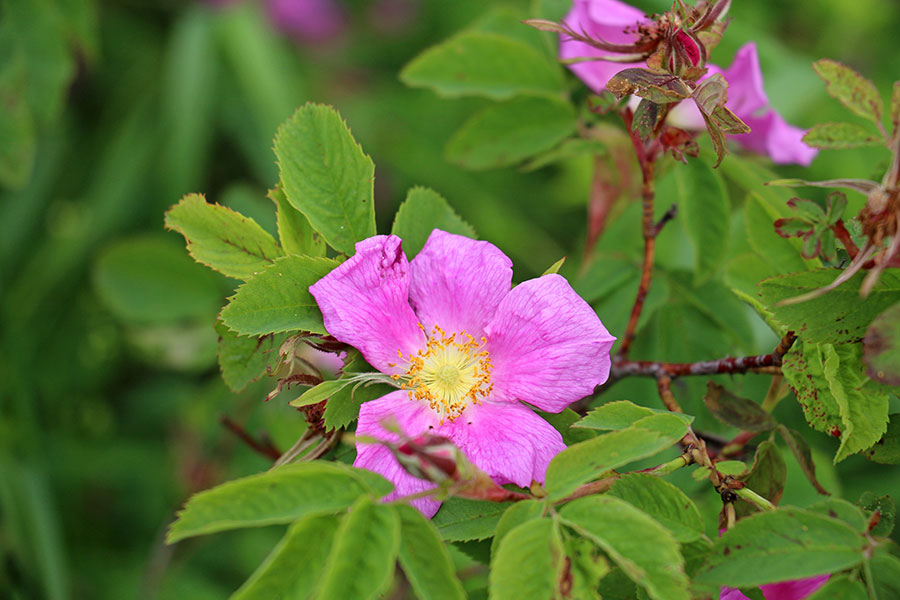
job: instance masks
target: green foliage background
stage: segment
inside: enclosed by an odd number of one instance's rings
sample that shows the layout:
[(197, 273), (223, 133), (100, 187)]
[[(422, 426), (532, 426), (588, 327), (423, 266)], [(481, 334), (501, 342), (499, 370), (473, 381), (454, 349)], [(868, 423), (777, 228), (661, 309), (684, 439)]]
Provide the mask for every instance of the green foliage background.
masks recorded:
[[(375, 196), (378, 231), (387, 232), (407, 188), (422, 184), (440, 192), (466, 221), (515, 260), (517, 280), (538, 275), (563, 255), (580, 256), (592, 163), (586, 156), (525, 173), (512, 168), (474, 172), (447, 160), (444, 147), (466, 118), (490, 102), (478, 99), (443, 99), (426, 90), (405, 87), (398, 79), (399, 70), (415, 55), (459, 30), (485, 12), (483, 0), (410, 0), (398, 4), (412, 14), (391, 29), (378, 24), (383, 2), (344, 0), (350, 24), (343, 36), (326, 44), (299, 44), (274, 31), (258, 5), (245, 1), (221, 8), (190, 2), (134, 0), (0, 0), (0, 77), (0, 96), (9, 108), (0, 115), (0, 342), (0, 596), (14, 588), (18, 598), (223, 598), (239, 587), (281, 536), (281, 528), (235, 531), (165, 547), (162, 534), (186, 496), (219, 482), (262, 470), (268, 465), (222, 428), (218, 416), (227, 414), (253, 431), (266, 430), (281, 449), (290, 445), (305, 425), (283, 397), (264, 405), (265, 381), (236, 394), (229, 391), (218, 372), (213, 317), (237, 283), (192, 262), (179, 235), (163, 231), (163, 211), (192, 191), (251, 216), (273, 235), (277, 228), (266, 192), (278, 178), (271, 143), (276, 127), (308, 100), (335, 105), (376, 165)], [(809, 65), (824, 55), (847, 63), (873, 79), (886, 97), (896, 73), (900, 8), (879, 0), (766, 1), (734, 2), (732, 24), (712, 60), (724, 66), (744, 41), (757, 41), (770, 100), (789, 122), (802, 126), (845, 118)], [(693, 361), (733, 353), (769, 352), (775, 341), (762, 325), (724, 327), (733, 339), (724, 343), (701, 328), (691, 340), (673, 339), (680, 313), (667, 306), (635, 356)], [(853, 501), (865, 490), (900, 496), (900, 481), (856, 455), (832, 468), (837, 441), (807, 430), (799, 405), (785, 400), (775, 415), (810, 439), (820, 481), (830, 490)], [(821, 153), (811, 168), (777, 168), (780, 177), (873, 177), (884, 170), (883, 150), (866, 149), (850, 153)], [(619, 215), (599, 245), (608, 257), (639, 242), (637, 223)], [(785, 502), (805, 506), (817, 495), (790, 460)], [(658, 406), (653, 386), (628, 381), (609, 391), (607, 397)], [(714, 515), (718, 500), (710, 488), (673, 476), (681, 489), (697, 491), (697, 505)], [(605, 297), (621, 263), (603, 258), (592, 293)], [(678, 265), (683, 232), (672, 227), (668, 255)], [(654, 281), (656, 291), (694, 285), (675, 276)], [(749, 379), (737, 383), (742, 395), (760, 398), (766, 391)], [(669, 2), (634, 2), (649, 11), (666, 9)], [(630, 310), (631, 290), (609, 306)], [(712, 292), (699, 300), (713, 311), (720, 307)], [(530, 2), (504, 3), (524, 13)], [(722, 429), (708, 417), (699, 428)], [(816, 189), (805, 196), (822, 200), (826, 191)], [(472, 560), (456, 551), (457, 567)], [(580, 291), (591, 296), (590, 277)], [(465, 584), (485, 588), (476, 576)]]

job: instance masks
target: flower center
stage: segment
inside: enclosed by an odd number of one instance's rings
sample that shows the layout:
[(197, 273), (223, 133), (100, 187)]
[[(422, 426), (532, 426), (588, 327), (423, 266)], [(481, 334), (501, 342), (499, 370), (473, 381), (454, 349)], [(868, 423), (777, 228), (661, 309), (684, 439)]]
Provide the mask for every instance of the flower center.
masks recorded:
[(439, 414), (442, 422), (446, 419), (453, 421), (471, 404), (477, 404), (490, 393), (492, 386), (490, 379), (492, 366), (488, 352), (482, 349), (486, 339), (477, 340), (466, 332), (446, 334), (439, 326), (435, 326), (428, 338), (425, 347), (409, 358), (410, 368), (404, 376), (395, 375), (395, 379), (402, 380), (401, 389), (408, 390), (410, 399), (428, 402), (430, 408)]

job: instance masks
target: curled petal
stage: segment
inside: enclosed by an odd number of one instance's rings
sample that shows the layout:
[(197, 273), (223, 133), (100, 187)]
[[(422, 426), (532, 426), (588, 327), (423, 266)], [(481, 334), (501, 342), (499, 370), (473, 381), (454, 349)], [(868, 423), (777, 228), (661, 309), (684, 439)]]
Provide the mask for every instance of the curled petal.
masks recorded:
[(502, 301), (493, 320), (486, 329), (488, 340), (487, 345), (493, 364), (494, 397), (507, 401), (522, 400), (549, 412), (559, 412), (571, 403), (592, 393), (595, 387), (607, 381), (611, 364), (609, 354), (615, 339), (606, 329), (589, 305), (578, 296), (563, 277), (553, 274), (524, 282), (513, 289)]
[(460, 448), (470, 461), (500, 484), (513, 483), (521, 487), (528, 487), (533, 480), (543, 482), (548, 464), (556, 454), (566, 448), (558, 431), (528, 408), (519, 403), (495, 403), (487, 401), (473, 406), (452, 422), (445, 422), (440, 428), (440, 434), (449, 438)]
[(512, 279), (512, 262), (495, 245), (434, 229), (422, 251), (410, 262), (410, 301), (422, 325), (429, 331), (434, 325), (438, 325), (448, 332), (466, 332), (476, 337), (482, 336), (485, 325), (489, 322), (501, 300), (509, 292)]
[[(396, 443), (400, 441), (399, 435), (382, 427), (384, 421), (394, 422), (410, 438), (435, 429), (438, 424), (433, 413), (423, 404), (410, 400), (406, 391), (395, 391), (375, 400), (367, 402), (361, 406), (356, 434)], [(436, 487), (434, 483), (414, 477), (405, 471), (388, 448), (375, 444), (368, 444), (357, 442), (357, 455), (354, 465), (380, 474), (393, 483), (396, 489), (383, 500), (388, 501)], [(430, 519), (437, 511), (441, 503), (428, 497), (411, 501), (413, 505)]]
[(424, 336), (419, 327), (414, 313), (408, 302), (409, 277), (407, 260), (397, 236), (376, 236), (356, 243), (356, 254), (309, 288), (323, 313), (325, 329), (335, 338), (358, 349), (369, 363), (384, 373), (403, 373), (406, 369), (399, 364), (398, 349), (406, 355), (415, 353), (424, 343)]

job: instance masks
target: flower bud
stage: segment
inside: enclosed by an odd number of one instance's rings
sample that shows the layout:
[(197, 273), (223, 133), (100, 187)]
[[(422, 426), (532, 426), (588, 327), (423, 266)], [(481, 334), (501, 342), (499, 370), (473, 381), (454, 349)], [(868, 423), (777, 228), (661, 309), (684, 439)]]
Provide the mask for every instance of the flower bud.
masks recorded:
[(678, 75), (686, 75), (690, 80), (701, 75), (706, 56), (705, 48), (693, 35), (679, 28), (669, 37), (668, 52), (668, 70), (672, 73)]
[(468, 461), (459, 449), (447, 438), (426, 434), (405, 441), (392, 449), (398, 461), (405, 471), (418, 478), (438, 483), (448, 480), (458, 481), (461, 473), (470, 470)]

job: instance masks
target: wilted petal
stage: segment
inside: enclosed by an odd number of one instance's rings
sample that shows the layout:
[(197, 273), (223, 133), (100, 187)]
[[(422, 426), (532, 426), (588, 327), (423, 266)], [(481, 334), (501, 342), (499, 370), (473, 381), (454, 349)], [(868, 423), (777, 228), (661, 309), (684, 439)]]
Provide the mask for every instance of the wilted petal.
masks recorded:
[(522, 400), (549, 412), (559, 412), (571, 403), (593, 392), (596, 386), (607, 380), (611, 364), (609, 353), (615, 338), (610, 335), (590, 306), (578, 296), (563, 277), (553, 274), (524, 282), (513, 289), (502, 301), (493, 320), (486, 329), (488, 340), (487, 347), (493, 363), (494, 398), (509, 401)]
[(438, 433), (451, 439), (476, 466), (484, 471), (500, 484), (513, 483), (521, 487), (528, 487), (534, 479), (543, 483), (548, 464), (556, 454), (566, 448), (558, 431), (528, 408), (519, 403), (495, 403), (486, 401), (480, 404), (472, 406), (456, 419), (441, 426)]
[(369, 363), (382, 372), (394, 374), (405, 372), (405, 366), (399, 366), (398, 349), (406, 355), (415, 353), (424, 343), (424, 336), (418, 326), (416, 317), (408, 302), (409, 277), (407, 260), (397, 236), (376, 236), (356, 243), (356, 254), (309, 288), (323, 313), (325, 329), (335, 338), (358, 349)]
[[(394, 433), (385, 429), (382, 424), (385, 421), (393, 422), (411, 438), (433, 430), (438, 424), (433, 413), (424, 404), (410, 400), (406, 391), (397, 391), (361, 405), (356, 434), (396, 443), (400, 441), (400, 437)], [(395, 490), (383, 499), (387, 501), (437, 487), (434, 483), (414, 477), (405, 471), (388, 448), (375, 444), (356, 443), (357, 457), (354, 462), (355, 467), (366, 469), (380, 474), (394, 484)], [(429, 518), (437, 512), (441, 502), (428, 498), (411, 501), (413, 505)]]
[[(626, 33), (626, 29), (633, 29), (640, 23), (646, 21), (644, 14), (640, 10), (615, 0), (576, 0), (567, 16), (563, 19), (563, 23), (576, 32), (616, 44), (627, 44), (635, 42), (638, 36), (632, 32)], [(568, 66), (574, 74), (596, 93), (601, 93), (612, 76), (625, 68), (646, 66), (642, 63), (617, 63), (599, 60), (595, 61), (576, 63)], [(606, 56), (612, 54), (562, 35), (560, 42), (560, 58), (564, 60), (573, 58)]]
[(449, 333), (465, 331), (476, 337), (482, 336), (485, 325), (489, 322), (501, 300), (509, 292), (512, 278), (512, 261), (494, 245), (484, 241), (478, 241), (434, 229), (422, 251), (410, 262), (410, 281), (409, 294), (410, 302), (423, 326), (430, 332), (435, 323)]

